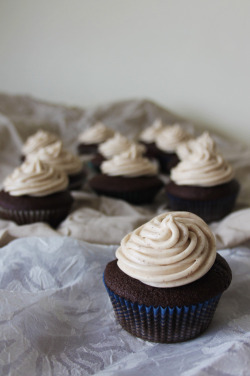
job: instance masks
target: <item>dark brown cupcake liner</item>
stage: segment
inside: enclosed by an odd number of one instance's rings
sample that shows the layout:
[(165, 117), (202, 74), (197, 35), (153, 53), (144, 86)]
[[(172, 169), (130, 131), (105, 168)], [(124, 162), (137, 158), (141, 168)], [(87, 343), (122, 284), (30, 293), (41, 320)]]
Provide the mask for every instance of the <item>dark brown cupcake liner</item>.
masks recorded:
[(221, 296), (220, 294), (210, 299), (200, 303), (188, 306), (162, 307), (147, 306), (143, 304), (134, 303), (119, 296), (109, 289), (104, 282), (104, 284), (108, 293), (117, 319), (121, 326), (132, 335), (152, 342), (167, 343), (182, 342), (196, 337), (203, 333), (210, 324)]
[(26, 210), (21, 210), (9, 209), (0, 207), (0, 217), (4, 219), (13, 221), (20, 225), (30, 224), (38, 222), (44, 222), (49, 224), (53, 227), (57, 227), (67, 216), (71, 207), (56, 209), (48, 209)]
[(235, 193), (228, 196), (224, 196), (219, 198), (206, 200), (199, 200), (191, 199), (193, 200), (178, 197), (173, 195), (172, 193), (167, 192), (169, 207), (174, 211), (188, 211), (193, 213), (201, 217), (205, 221), (209, 223), (210, 222), (219, 220), (223, 218), (230, 213), (231, 213), (234, 207), (238, 192)]

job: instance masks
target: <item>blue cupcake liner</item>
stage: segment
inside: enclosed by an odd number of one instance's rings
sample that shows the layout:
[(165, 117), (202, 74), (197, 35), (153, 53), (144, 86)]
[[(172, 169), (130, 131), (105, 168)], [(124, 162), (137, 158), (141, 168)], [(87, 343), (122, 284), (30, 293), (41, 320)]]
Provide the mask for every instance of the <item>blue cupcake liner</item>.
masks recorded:
[(237, 193), (215, 199), (204, 200), (192, 199), (193, 200), (178, 197), (171, 194), (167, 192), (167, 195), (170, 208), (175, 211), (188, 211), (193, 213), (199, 216), (207, 222), (217, 221), (223, 218), (230, 213), (231, 213), (234, 207), (238, 192)]
[(152, 342), (167, 343), (182, 342), (197, 337), (207, 329), (212, 319), (221, 295), (220, 294), (210, 299), (200, 303), (188, 306), (162, 307), (147, 306), (143, 304), (133, 303), (126, 299), (121, 297), (108, 288), (103, 280), (105, 286), (110, 298), (117, 320), (124, 329), (135, 336)]

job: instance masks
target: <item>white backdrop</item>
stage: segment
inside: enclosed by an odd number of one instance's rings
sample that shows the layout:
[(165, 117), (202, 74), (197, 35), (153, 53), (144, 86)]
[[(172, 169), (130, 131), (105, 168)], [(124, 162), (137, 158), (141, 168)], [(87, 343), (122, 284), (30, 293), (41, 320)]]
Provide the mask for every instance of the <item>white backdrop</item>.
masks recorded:
[(29, 94), (50, 101), (83, 106), (95, 105), (100, 103), (129, 98), (148, 98), (158, 102), (174, 112), (197, 124), (250, 143), (250, 77), (249, 73), (250, 61), (249, 37), (250, 33), (250, 2), (246, 0), (125, 0), (45, 0), (41, 1), (27, 0), (0, 0), (0, 92)]

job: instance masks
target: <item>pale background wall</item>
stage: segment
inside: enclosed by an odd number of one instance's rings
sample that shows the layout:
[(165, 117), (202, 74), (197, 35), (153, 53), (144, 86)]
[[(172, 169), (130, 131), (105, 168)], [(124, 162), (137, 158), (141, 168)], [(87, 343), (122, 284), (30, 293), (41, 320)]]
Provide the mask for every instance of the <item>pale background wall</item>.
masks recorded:
[(244, 0), (41, 0), (0, 0), (0, 92), (30, 94), (39, 98), (55, 102), (84, 106), (84, 107), (126, 98), (148, 98), (158, 102), (174, 112), (198, 124), (250, 143), (250, 0)]

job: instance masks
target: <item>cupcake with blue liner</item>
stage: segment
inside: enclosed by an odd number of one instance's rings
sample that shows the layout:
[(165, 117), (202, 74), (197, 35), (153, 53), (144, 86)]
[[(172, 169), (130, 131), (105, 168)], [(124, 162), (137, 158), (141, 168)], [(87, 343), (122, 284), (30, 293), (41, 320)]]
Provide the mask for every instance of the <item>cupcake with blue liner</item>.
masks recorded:
[(232, 166), (225, 160), (221, 154), (217, 152), (215, 143), (208, 133), (205, 133), (195, 140), (191, 140), (185, 144), (183, 144), (176, 150), (181, 160), (176, 167), (171, 170), (170, 177), (170, 181), (166, 186), (166, 190), (168, 199), (168, 203), (171, 210), (179, 210), (190, 211), (198, 215), (208, 222), (219, 220), (226, 216), (233, 210), (240, 186), (236, 179), (234, 179), (234, 172)]
[(165, 126), (162, 130), (157, 136), (155, 141), (157, 149), (157, 153), (156, 156), (159, 162), (161, 171), (165, 173), (169, 174), (170, 170), (180, 161), (176, 152), (178, 146), (185, 142), (191, 138), (191, 135), (179, 124), (177, 123), (169, 126)]
[(205, 222), (200, 218), (192, 213), (186, 212), (170, 212), (161, 214), (124, 237), (116, 253), (117, 260), (110, 262), (106, 267), (104, 273), (104, 282), (118, 321), (125, 330), (138, 337), (149, 341), (167, 343), (184, 341), (198, 336), (206, 330), (212, 319), (217, 305), (223, 292), (229, 287), (232, 277), (230, 268), (224, 259), (216, 252), (214, 236)]

